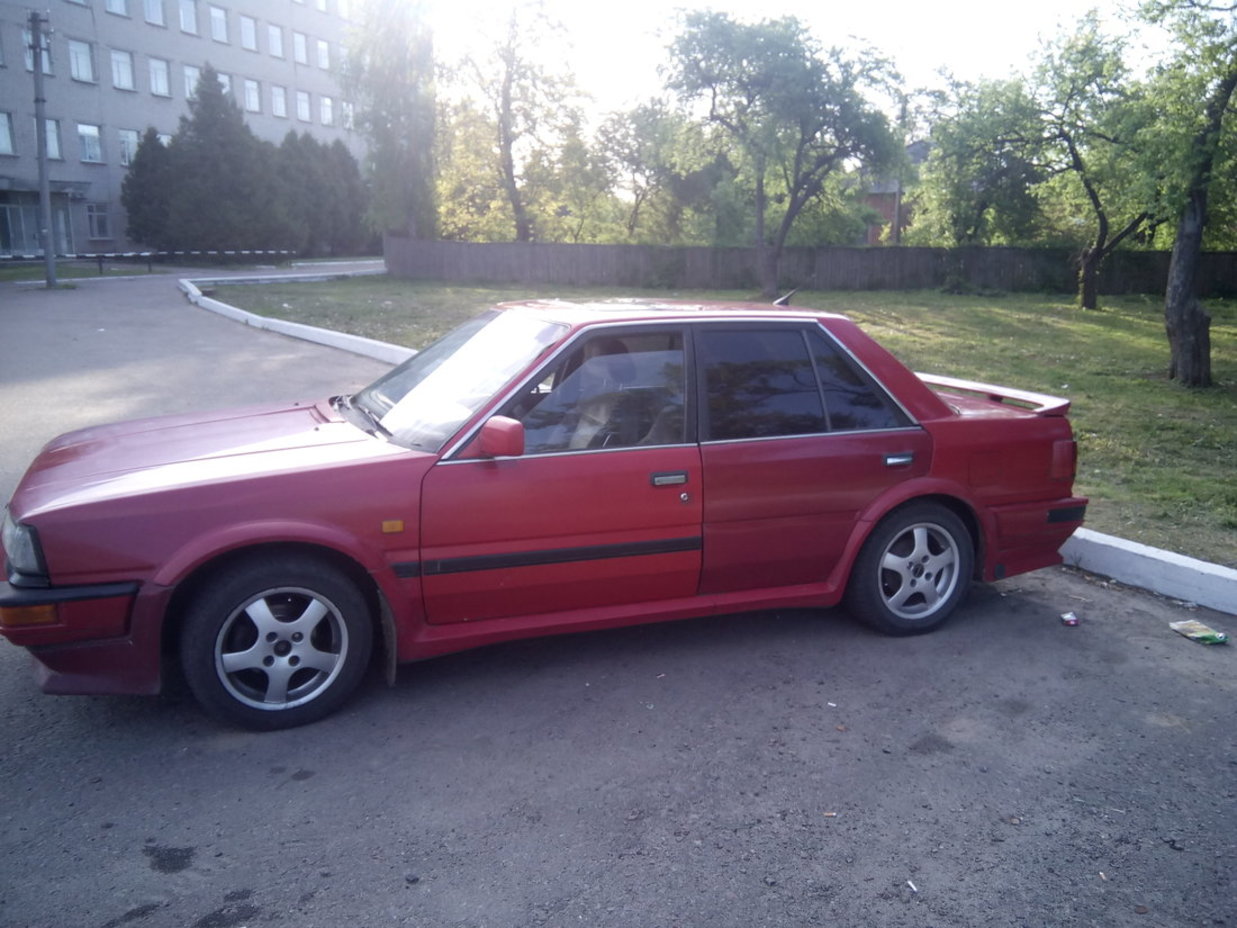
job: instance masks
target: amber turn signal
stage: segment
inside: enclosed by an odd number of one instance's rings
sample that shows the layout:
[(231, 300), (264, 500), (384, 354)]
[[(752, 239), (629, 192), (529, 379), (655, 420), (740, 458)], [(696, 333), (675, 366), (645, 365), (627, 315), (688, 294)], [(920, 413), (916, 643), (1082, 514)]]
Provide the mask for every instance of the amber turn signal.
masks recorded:
[(55, 604), (43, 604), (41, 605), (0, 607), (0, 628), (18, 628), (54, 624), (59, 620)]

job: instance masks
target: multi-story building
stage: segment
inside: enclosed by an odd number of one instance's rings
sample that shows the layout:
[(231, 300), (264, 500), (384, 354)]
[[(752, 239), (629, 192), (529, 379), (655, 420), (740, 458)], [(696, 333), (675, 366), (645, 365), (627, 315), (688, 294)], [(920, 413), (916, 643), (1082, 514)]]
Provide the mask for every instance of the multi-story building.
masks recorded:
[[(290, 130), (309, 133), (325, 144), (340, 138), (357, 155), (361, 141), (350, 129), (351, 121), (339, 78), (349, 20), (348, 0), (45, 0), (36, 6), (46, 12), (44, 70), (45, 123), (56, 249), (60, 254), (101, 253), (129, 248), (120, 191), (127, 167), (147, 126), (168, 138), (176, 131), (205, 65), (213, 67), (244, 112), (247, 123), (257, 136), (278, 144)], [(0, 255), (42, 253), (39, 238), (38, 166), (30, 5), (0, 0)]]

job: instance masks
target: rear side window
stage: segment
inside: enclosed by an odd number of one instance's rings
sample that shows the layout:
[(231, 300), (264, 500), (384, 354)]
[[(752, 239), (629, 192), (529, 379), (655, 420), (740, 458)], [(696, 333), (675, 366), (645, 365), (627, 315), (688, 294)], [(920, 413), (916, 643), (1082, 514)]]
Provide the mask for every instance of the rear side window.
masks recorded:
[(903, 411), (827, 337), (818, 332), (810, 332), (808, 337), (824, 397), (831, 431), (888, 429), (908, 426), (910, 421)]
[(698, 334), (697, 344), (704, 389), (704, 440), (721, 441), (904, 427), (910, 423), (904, 414), (864, 372), (821, 332), (794, 328), (763, 329), (753, 327), (727, 330), (705, 329)]
[(743, 329), (739, 330), (703, 330), (698, 341), (700, 362), (705, 379), (706, 440), (728, 440), (808, 434), (827, 431), (822, 397), (802, 332), (794, 329), (769, 330)]

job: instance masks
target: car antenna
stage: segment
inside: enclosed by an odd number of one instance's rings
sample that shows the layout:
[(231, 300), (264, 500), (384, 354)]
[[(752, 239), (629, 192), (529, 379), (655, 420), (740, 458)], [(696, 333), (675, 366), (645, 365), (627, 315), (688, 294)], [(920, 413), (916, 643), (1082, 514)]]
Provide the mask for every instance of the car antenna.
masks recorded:
[(799, 288), (794, 288), (773, 301), (773, 305), (778, 306), (784, 306), (789, 307), (791, 304), (791, 298), (798, 292)]

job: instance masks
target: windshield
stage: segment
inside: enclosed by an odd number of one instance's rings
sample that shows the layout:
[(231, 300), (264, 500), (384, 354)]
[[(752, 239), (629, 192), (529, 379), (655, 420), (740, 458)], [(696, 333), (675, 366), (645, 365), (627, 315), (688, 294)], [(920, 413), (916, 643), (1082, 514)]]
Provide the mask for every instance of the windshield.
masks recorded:
[(420, 450), (437, 451), (470, 418), (511, 379), (531, 364), (565, 332), (565, 326), (513, 312), (491, 311), (461, 325), (354, 396), (352, 402), (369, 412), (396, 443)]

